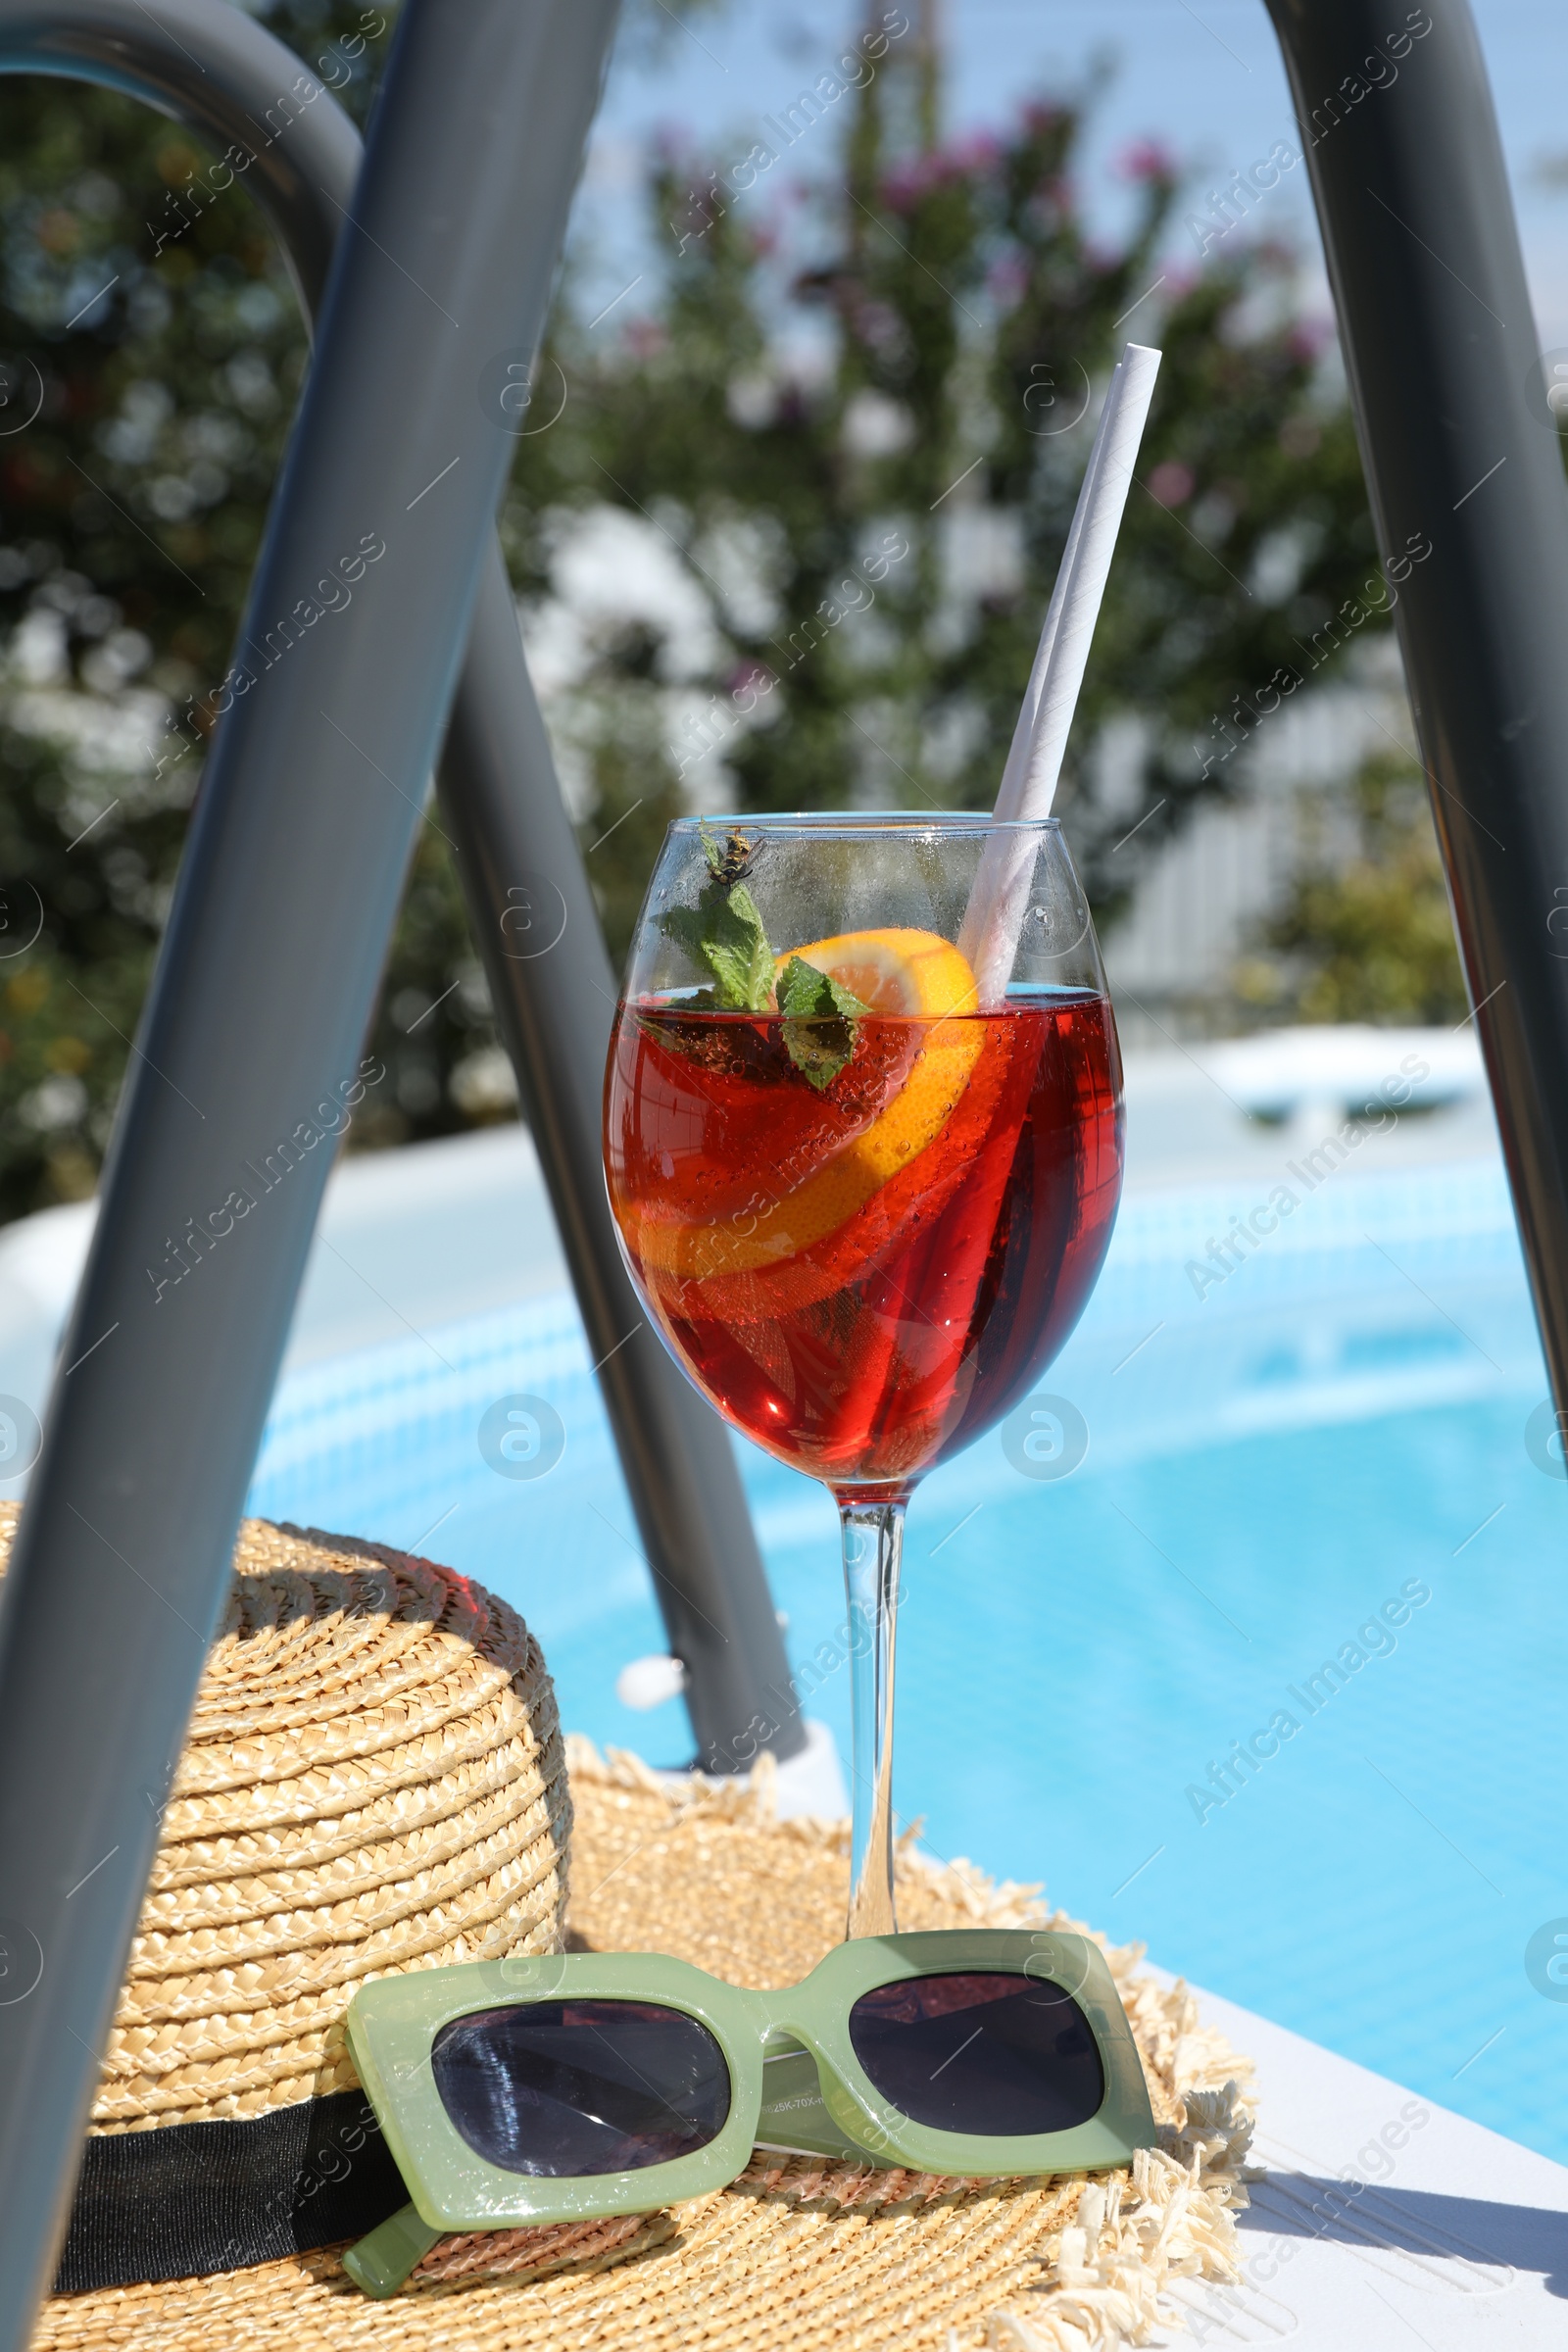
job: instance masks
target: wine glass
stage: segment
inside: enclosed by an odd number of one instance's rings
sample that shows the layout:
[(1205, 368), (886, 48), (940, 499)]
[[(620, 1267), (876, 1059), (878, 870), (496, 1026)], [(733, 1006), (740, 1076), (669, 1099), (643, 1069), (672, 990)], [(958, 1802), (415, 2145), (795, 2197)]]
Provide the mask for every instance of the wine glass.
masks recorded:
[(725, 1419), (781, 1460), (825, 1482), (838, 1503), (852, 1630), (852, 1936), (894, 1932), (891, 1781), (895, 1629), (904, 1511), (915, 1483), (1022, 1400), (1073, 1328), (1102, 1265), (1120, 1196), (1123, 1140), (1119, 1045), (1091, 919), (1058, 821), (877, 813), (680, 819), (670, 826), (641, 912), (608, 1056), (604, 1158), (612, 1209), (633, 1283), (675, 1360)]

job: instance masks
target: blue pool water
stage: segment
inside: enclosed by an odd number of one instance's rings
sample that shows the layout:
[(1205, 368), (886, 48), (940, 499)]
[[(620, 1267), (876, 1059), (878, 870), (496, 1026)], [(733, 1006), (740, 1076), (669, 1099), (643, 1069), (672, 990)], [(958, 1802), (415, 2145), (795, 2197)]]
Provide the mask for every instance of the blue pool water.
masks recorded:
[[(1130, 1200), (1085, 1321), (1043, 1386), (1076, 1405), (1091, 1432), (1088, 1456), (1068, 1478), (1038, 1480), (1013, 1469), (996, 1433), (929, 1480), (911, 1506), (901, 1633), (897, 1801), (938, 1854), (1046, 1886), (1052, 1899), (1200, 1981), (1547, 2153), (1568, 2160), (1568, 2009), (1533, 1988), (1523, 1955), (1536, 1929), (1568, 1913), (1568, 1799), (1560, 1764), (1568, 1665), (1568, 1486), (1531, 1460), (1524, 1426), (1546, 1390), (1501, 1171), (1485, 1161), (1439, 1170), (1331, 1178), (1241, 1267), (1199, 1298), (1185, 1264), (1268, 1191), (1255, 1182)], [(568, 1725), (669, 1763), (690, 1752), (682, 1707), (628, 1714), (612, 1687), (623, 1662), (663, 1642), (572, 1301), (556, 1295), (297, 1373), (279, 1389), (249, 1503), (254, 1511), (417, 1548), (481, 1578), (521, 1608), (544, 1641)], [(820, 1490), (747, 1448), (743, 1470), (797, 1664), (843, 1622), (832, 1513)], [(544, 1396), (563, 1417), (565, 1451), (547, 1477), (499, 1478), (480, 1456), (476, 1426), (489, 1404), (514, 1391)], [(1283, 1713), (1298, 1726), (1215, 1803), (1208, 1768)], [(808, 1703), (848, 1745), (848, 1696), (840, 1672)], [(1398, 1628), (1356, 1636), (1410, 1584), (1429, 1594)], [(1339, 1659), (1343, 1684), (1308, 1681)]]

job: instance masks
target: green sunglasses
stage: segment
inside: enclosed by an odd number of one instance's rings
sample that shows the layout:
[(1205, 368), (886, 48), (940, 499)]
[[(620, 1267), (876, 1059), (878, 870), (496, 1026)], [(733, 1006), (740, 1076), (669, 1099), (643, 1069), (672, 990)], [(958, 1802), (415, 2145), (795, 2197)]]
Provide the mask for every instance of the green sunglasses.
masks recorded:
[(1108, 1967), (1089, 1938), (1047, 1931), (974, 1930), (858, 1938), (838, 1946), (799, 1984), (777, 1991), (745, 1991), (669, 1956), (609, 1953), (516, 1958), (384, 1978), (357, 1993), (346, 2017), (353, 2061), (413, 2200), (347, 2254), (347, 2274), (370, 2296), (391, 2296), (441, 2235), (654, 2211), (726, 2185), (744, 2170), (755, 2147), (952, 2176), (1030, 2176), (1119, 2165), (1156, 2137), (1142, 2063)]

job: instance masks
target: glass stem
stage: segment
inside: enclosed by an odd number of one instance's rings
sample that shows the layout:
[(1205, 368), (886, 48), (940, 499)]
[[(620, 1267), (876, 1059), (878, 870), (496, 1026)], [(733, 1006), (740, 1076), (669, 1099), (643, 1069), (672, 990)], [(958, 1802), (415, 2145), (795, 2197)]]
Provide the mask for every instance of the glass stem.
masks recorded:
[(848, 1935), (850, 1938), (897, 1933), (894, 1901), (891, 1784), (892, 1769), (896, 1620), (906, 1498), (889, 1500), (841, 1499), (839, 1504), (848, 1606), (851, 1664), (853, 1819)]

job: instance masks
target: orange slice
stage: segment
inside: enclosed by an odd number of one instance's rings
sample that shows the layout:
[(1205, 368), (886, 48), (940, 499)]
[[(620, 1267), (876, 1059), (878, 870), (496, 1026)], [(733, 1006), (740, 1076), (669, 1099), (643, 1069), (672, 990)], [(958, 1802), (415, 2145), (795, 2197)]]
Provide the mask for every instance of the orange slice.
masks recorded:
[(925, 1151), (914, 1155), (850, 1218), (816, 1244), (771, 1266), (689, 1282), (645, 1265), (645, 1278), (662, 1310), (674, 1320), (712, 1319), (735, 1326), (793, 1315), (850, 1285), (866, 1280), (943, 1213), (954, 1194), (972, 1177), (977, 1157), (1004, 1110), (1012, 1070), (1012, 1039), (1007, 1022), (975, 1023), (986, 1031), (986, 1042), (949, 1120)]
[(927, 1017), (976, 1011), (978, 1004), (976, 977), (962, 953), (938, 935), (910, 928), (891, 928), (840, 935), (775, 956), (775, 974), (780, 977), (794, 956), (841, 982), (876, 1013)]
[[(776, 1187), (762, 1184), (763, 1206), (741, 1218), (708, 1223), (639, 1219), (632, 1246), (648, 1267), (687, 1280), (752, 1272), (796, 1256), (856, 1216), (872, 1197), (937, 1138), (960, 1100), (985, 1041), (984, 1023), (959, 1017), (979, 1007), (974, 972), (959, 951), (937, 935), (915, 929), (890, 928), (842, 935), (790, 951), (850, 988), (876, 1015), (928, 1022), (905, 1081), (883, 1110), (829, 1159), (791, 1187), (781, 1169)], [(790, 958), (776, 957), (779, 972)]]

